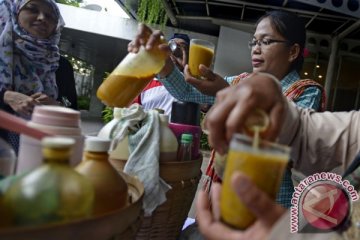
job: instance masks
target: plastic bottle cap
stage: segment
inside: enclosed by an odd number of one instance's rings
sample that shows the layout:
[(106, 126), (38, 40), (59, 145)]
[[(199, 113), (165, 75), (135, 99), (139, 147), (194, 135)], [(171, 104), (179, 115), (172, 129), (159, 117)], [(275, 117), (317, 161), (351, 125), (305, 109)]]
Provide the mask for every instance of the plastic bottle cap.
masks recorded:
[(182, 134), (181, 137), (181, 142), (192, 142), (193, 139), (193, 135), (191, 134)]
[(118, 119), (121, 118), (122, 114), (122, 108), (117, 108), (116, 106), (113, 110), (113, 117)]
[(71, 147), (75, 144), (75, 140), (71, 138), (65, 137), (46, 137), (42, 139), (41, 144), (43, 147), (60, 148), (64, 148)]
[(110, 140), (98, 137), (87, 137), (85, 140), (85, 145), (84, 149), (85, 151), (98, 152), (108, 152), (108, 149), (109, 151), (111, 141)]

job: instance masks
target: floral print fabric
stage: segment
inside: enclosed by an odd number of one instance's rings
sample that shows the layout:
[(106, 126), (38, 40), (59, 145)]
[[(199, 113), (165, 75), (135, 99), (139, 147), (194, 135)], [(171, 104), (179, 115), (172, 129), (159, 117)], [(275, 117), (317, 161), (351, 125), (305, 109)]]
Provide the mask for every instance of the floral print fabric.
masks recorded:
[(45, 0), (52, 6), (58, 20), (57, 26), (53, 35), (46, 39), (37, 39), (28, 34), (24, 29), (20, 27), (17, 20), (18, 14), (22, 7), (30, 0), (0, 0), (0, 91), (5, 89), (14, 91), (29, 95), (39, 92), (41, 92), (55, 99), (57, 98), (58, 93), (55, 76), (55, 72), (58, 68), (60, 55), (58, 46), (60, 39), (61, 30), (64, 25), (64, 22), (61, 16), (58, 8), (55, 2), (51, 0)]

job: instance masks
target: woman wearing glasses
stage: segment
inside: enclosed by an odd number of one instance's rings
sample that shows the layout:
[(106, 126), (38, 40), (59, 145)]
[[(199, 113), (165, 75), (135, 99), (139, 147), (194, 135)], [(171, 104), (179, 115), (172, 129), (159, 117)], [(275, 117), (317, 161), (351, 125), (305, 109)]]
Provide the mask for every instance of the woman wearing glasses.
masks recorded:
[[(280, 10), (275, 10), (267, 13), (258, 20), (253, 38), (249, 43), (251, 50), (251, 56), (253, 72), (266, 72), (272, 74), (280, 80), (283, 94), (293, 101), (299, 106), (305, 108), (311, 108), (315, 110), (324, 110), (325, 104), (325, 98), (322, 86), (314, 81), (310, 80), (300, 80), (299, 73), (302, 67), (304, 59), (303, 53), (305, 45), (306, 35), (305, 26), (295, 14)], [(248, 77), (252, 73), (242, 73), (237, 76), (227, 77), (223, 78), (203, 65), (199, 67), (203, 77), (201, 80), (195, 78), (190, 74), (188, 66), (185, 66), (184, 75), (168, 61), (166, 65), (158, 74), (159, 79), (170, 93), (176, 98), (183, 101), (213, 104), (218, 91), (232, 84), (236, 84)], [(140, 43), (145, 44), (148, 49), (152, 47), (154, 41), (162, 36), (161, 31), (153, 31), (145, 25), (141, 25), (137, 38), (129, 44), (129, 51), (136, 52)], [(293, 189), (291, 178), (290, 166), (289, 169), (285, 175), (283, 184), (280, 190), (277, 201), (285, 207), (289, 207)], [(211, 180), (207, 184), (209, 189), (211, 181), (221, 181), (213, 166), (215, 162), (211, 157), (207, 173)], [(166, 51), (171, 52), (168, 46), (159, 46)], [(144, 40), (151, 34), (148, 41)]]

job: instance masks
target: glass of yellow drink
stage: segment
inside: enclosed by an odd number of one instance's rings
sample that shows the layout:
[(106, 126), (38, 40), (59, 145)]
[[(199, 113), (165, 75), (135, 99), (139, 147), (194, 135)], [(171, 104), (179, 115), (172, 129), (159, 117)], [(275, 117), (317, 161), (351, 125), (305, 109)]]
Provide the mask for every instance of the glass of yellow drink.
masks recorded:
[(290, 153), (290, 148), (285, 146), (261, 140), (258, 144), (253, 144), (254, 139), (241, 134), (235, 134), (231, 141), (226, 163), (220, 202), (221, 216), (222, 221), (232, 227), (239, 229), (245, 229), (253, 223), (256, 219), (252, 213), (242, 202), (231, 186), (231, 177), (235, 171), (239, 171), (248, 176), (258, 187), (269, 195), (273, 199), (275, 199), (277, 193), (281, 182), (284, 170), (288, 162)]
[(191, 74), (195, 77), (200, 78), (201, 75), (199, 71), (199, 65), (202, 64), (208, 67), (210, 67), (212, 63), (214, 54), (215, 46), (214, 44), (208, 41), (200, 39), (191, 39), (190, 43), (189, 58), (189, 69)]

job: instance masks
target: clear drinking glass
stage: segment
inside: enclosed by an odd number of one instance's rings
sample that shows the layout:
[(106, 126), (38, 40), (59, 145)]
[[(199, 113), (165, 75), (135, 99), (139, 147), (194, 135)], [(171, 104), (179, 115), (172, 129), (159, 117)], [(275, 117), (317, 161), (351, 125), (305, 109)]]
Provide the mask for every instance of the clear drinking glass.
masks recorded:
[(202, 64), (206, 66), (206, 67), (210, 67), (212, 63), (214, 54), (215, 46), (214, 44), (208, 41), (200, 39), (191, 39), (190, 43), (189, 58), (189, 69), (191, 74), (195, 77), (200, 78), (201, 75), (199, 71), (199, 65)]
[(265, 141), (261, 141), (258, 147), (253, 147), (253, 138), (240, 134), (235, 134), (231, 140), (229, 152), (227, 157), (220, 203), (222, 221), (235, 228), (241, 229), (245, 229), (253, 223), (256, 218), (249, 209), (247, 209), (233, 189), (231, 185), (231, 177), (235, 171), (239, 171), (248, 176), (258, 187), (269, 195), (273, 199), (275, 199), (277, 193), (282, 179), (283, 173), (289, 160), (290, 152), (290, 148), (282, 145)]

